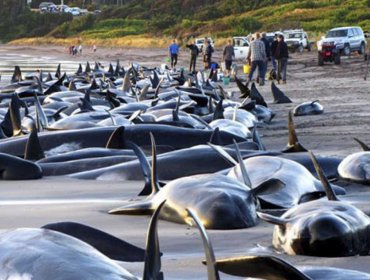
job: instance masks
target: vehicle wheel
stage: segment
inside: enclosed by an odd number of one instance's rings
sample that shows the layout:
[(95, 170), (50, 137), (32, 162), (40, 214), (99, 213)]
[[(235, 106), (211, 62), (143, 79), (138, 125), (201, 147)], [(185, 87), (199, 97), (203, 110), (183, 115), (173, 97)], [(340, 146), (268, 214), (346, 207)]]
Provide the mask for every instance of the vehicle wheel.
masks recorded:
[(303, 45), (299, 45), (298, 49), (299, 53), (301, 53), (305, 50), (304, 49)]
[(334, 61), (335, 65), (339, 65), (341, 62), (340, 55), (341, 54), (337, 53), (334, 58)]
[(365, 45), (363, 41), (361, 44), (360, 50), (357, 52), (360, 54), (364, 54), (366, 52), (365, 47)]
[(349, 56), (351, 51), (350, 50), (350, 46), (347, 44), (344, 46), (343, 53), (345, 56)]
[(321, 54), (319, 52), (318, 57), (318, 64), (319, 66), (323, 66), (324, 64), (324, 60)]

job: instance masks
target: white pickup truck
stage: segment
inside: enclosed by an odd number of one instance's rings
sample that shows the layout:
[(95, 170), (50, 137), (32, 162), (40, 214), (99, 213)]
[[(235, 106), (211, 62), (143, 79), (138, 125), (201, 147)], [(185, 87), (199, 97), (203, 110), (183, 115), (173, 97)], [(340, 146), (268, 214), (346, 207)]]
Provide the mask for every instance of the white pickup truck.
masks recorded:
[(233, 37), (233, 41), (235, 57), (236, 60), (245, 60), (248, 53), (250, 43), (249, 45), (249, 42), (248, 37), (238, 36), (240, 37)]

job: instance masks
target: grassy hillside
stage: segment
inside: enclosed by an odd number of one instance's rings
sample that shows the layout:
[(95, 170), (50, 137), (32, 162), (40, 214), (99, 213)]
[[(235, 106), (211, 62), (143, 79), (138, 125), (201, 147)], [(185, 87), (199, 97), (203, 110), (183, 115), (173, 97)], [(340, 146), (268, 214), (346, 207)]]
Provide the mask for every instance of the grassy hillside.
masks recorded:
[(80, 37), (86, 43), (96, 43), (108, 45), (128, 45), (147, 46), (167, 44), (165, 38), (176, 37), (185, 41), (192, 37), (210, 35), (220, 43), (224, 42), (223, 38), (235, 35), (247, 34), (259, 30), (274, 31), (279, 29), (294, 28), (303, 28), (308, 31), (314, 36), (321, 34), (332, 27), (350, 25), (359, 25), (365, 30), (370, 30), (370, 0), (305, 0), (297, 1), (251, 0), (247, 1), (239, 0), (214, 1), (206, 0), (178, 0), (174, 1), (160, 0), (126, 0), (122, 6), (110, 6), (102, 7), (103, 11), (101, 15), (97, 16), (92, 15), (76, 18), (71, 21), (67, 21), (59, 25), (50, 32), (39, 34), (42, 36), (47, 35), (48, 39), (38, 39), (38, 43), (46, 40), (52, 42), (53, 38), (57, 38), (56, 42), (64, 42), (68, 43)]

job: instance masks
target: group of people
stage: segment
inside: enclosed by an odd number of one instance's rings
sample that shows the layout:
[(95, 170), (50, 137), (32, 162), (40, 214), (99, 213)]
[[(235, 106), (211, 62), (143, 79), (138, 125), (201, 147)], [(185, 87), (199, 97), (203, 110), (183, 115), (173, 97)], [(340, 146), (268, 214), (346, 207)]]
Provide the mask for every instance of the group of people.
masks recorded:
[[(264, 85), (268, 66), (268, 61), (271, 60), (272, 64), (272, 70), (269, 74), (280, 83), (285, 84), (286, 80), (288, 57), (288, 49), (287, 45), (284, 41), (284, 36), (281, 34), (276, 34), (272, 43), (266, 37), (266, 33), (257, 33), (252, 36), (248, 53), (247, 54), (246, 61), (251, 67), (248, 77), (251, 82), (254, 73), (258, 67), (258, 77), (257, 79), (260, 85)], [(212, 56), (214, 52), (214, 49), (209, 40), (205, 37), (204, 46), (201, 50), (197, 47), (195, 40), (191, 43), (185, 46), (190, 49), (190, 62), (189, 71), (195, 73), (195, 72), (197, 58), (201, 52), (203, 56), (204, 69), (209, 69), (213, 70)], [(233, 62), (235, 59), (235, 55), (233, 42), (230, 38), (223, 50), (223, 58), (225, 75), (230, 77)], [(177, 64), (180, 47), (174, 38), (168, 49), (171, 63), (171, 69), (175, 69)]]
[(82, 55), (82, 45), (77, 46), (79, 47), (72, 45), (74, 46), (70, 46), (69, 49), (69, 54), (73, 56), (77, 56), (78, 54)]
[[(78, 47), (74, 45), (69, 47), (69, 54), (73, 56), (82, 55), (83, 48), (81, 44)], [(97, 46), (94, 44), (92, 48), (93, 52), (95, 53), (97, 50)]]
[(268, 61), (271, 60), (273, 69), (270, 74), (274, 79), (275, 77), (280, 85), (280, 83), (285, 84), (286, 82), (287, 67), (288, 61), (288, 47), (284, 40), (284, 36), (281, 34), (275, 34), (273, 42), (269, 42), (266, 37), (266, 33), (255, 33), (252, 38), (247, 56), (247, 61), (251, 66), (251, 68), (248, 77), (251, 82), (254, 73), (258, 66), (259, 75), (258, 76), (259, 84), (264, 85), (266, 73), (268, 68)]
[[(186, 45), (186, 47), (190, 49), (190, 61), (189, 72), (195, 73), (197, 57), (198, 57), (200, 53), (203, 53), (203, 57), (204, 69), (210, 69), (212, 66), (212, 55), (214, 51), (214, 49), (210, 42), (206, 37), (204, 42), (204, 46), (205, 47), (200, 50), (196, 44), (195, 40), (191, 43)], [(171, 69), (175, 69), (176, 65), (177, 65), (179, 52), (180, 48), (175, 39), (174, 39), (169, 47), (169, 53), (171, 65)]]

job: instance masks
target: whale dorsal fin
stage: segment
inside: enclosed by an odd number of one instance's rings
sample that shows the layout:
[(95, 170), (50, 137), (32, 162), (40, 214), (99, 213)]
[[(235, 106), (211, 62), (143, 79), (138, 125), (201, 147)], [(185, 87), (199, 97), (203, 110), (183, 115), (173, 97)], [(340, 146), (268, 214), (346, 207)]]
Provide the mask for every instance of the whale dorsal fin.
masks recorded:
[(328, 198), (328, 200), (335, 201), (339, 201), (339, 200), (334, 191), (332, 187), (322, 169), (313, 153), (310, 151), (309, 153), (314, 166), (317, 174), (322, 184)]
[(151, 173), (152, 193), (152, 195), (153, 195), (158, 192), (159, 192), (160, 188), (159, 185), (157, 169), (157, 158), (156, 145), (154, 136), (151, 131), (150, 134), (150, 135), (152, 150), (152, 154)]
[(225, 159), (231, 166), (235, 166), (238, 165), (238, 162), (221, 147), (212, 143), (208, 143), (209, 146), (214, 150), (219, 153), (221, 157)]
[(216, 266), (218, 270), (224, 273), (235, 276), (255, 278), (270, 280), (314, 280), (299, 270), (289, 263), (279, 258), (272, 256), (244, 256), (246, 257), (233, 258), (216, 261)]
[(111, 149), (120, 149), (124, 148), (124, 133), (125, 129), (124, 126), (120, 126), (114, 130), (107, 142), (106, 147), (106, 148)]
[(21, 124), (20, 105), (20, 101), (17, 94), (13, 94), (9, 106), (10, 118), (12, 126), (13, 134), (13, 136), (18, 136), (22, 134)]
[(147, 236), (146, 244), (145, 263), (144, 267), (143, 280), (164, 280), (163, 272), (161, 270), (161, 256), (159, 244), (158, 233), (158, 225), (157, 227), (160, 212), (162, 208), (166, 201), (163, 201), (157, 208), (151, 218), (149, 225)]
[(370, 147), (367, 145), (362, 141), (357, 138), (354, 138), (355, 141), (358, 142), (363, 150), (364, 151), (370, 151)]
[(139, 101), (142, 101), (147, 99), (147, 95), (150, 85), (148, 84), (146, 84), (142, 89), (140, 92), (139, 99)]
[(216, 145), (220, 145), (222, 146), (223, 144), (220, 133), (220, 130), (217, 126), (213, 131), (210, 138), (209, 142), (212, 144)]
[(222, 119), (224, 119), (224, 113), (223, 115), (224, 110), (223, 105), (223, 99), (222, 99), (217, 103), (213, 116), (213, 120)]
[(266, 151), (266, 147), (265, 147), (257, 130), (257, 126), (255, 125), (252, 130), (252, 138), (253, 142), (257, 144), (259, 150)]
[(295, 127), (293, 120), (292, 111), (289, 111), (288, 116), (288, 143), (286, 147), (282, 152), (286, 153), (299, 152), (307, 152), (307, 150), (300, 144), (296, 134)]
[(273, 102), (277, 104), (290, 103), (292, 103), (291, 99), (284, 94), (275, 84), (273, 81), (271, 84), (271, 89), (274, 100)]
[(250, 91), (248, 87), (248, 85), (244, 85), (239, 78), (235, 75), (234, 78), (238, 88), (239, 88), (239, 89), (241, 93), (241, 98), (245, 98), (249, 96), (250, 95)]
[(137, 145), (131, 141), (127, 141), (126, 143), (128, 147), (132, 149), (135, 153), (139, 160), (142, 172), (144, 177), (145, 183), (143, 190), (139, 193), (139, 196), (146, 195), (151, 195), (149, 194), (154, 193), (156, 192), (155, 188), (154, 190), (152, 189), (151, 174), (151, 166), (145, 154), (141, 148)]
[(38, 137), (36, 125), (34, 124), (31, 132), (27, 141), (24, 155), (24, 159), (36, 161), (41, 159), (45, 157), (44, 152), (42, 148)]
[(127, 93), (131, 92), (131, 88), (130, 75), (130, 71), (127, 71), (124, 76), (123, 81), (122, 87), (122, 91)]
[(188, 215), (192, 218), (200, 233), (202, 238), (205, 254), (206, 258), (207, 272), (208, 276), (207, 280), (219, 280), (220, 278), (218, 272), (216, 268), (216, 260), (211, 242), (204, 226), (197, 216), (194, 211), (190, 209), (186, 209)]
[(19, 66), (15, 66), (13, 74), (11, 80), (12, 83), (14, 83), (22, 81), (22, 74), (21, 70)]
[(251, 100), (255, 100), (257, 105), (258, 104), (261, 105), (265, 107), (268, 107), (266, 102), (265, 102), (264, 98), (261, 94), (256, 87), (254, 81), (251, 86), (250, 95)]
[(61, 64), (58, 64), (57, 69), (55, 75), (56, 78), (60, 79), (61, 77)]
[(237, 157), (241, 173), (243, 178), (244, 184), (248, 186), (249, 187), (253, 186), (252, 185), (251, 181), (249, 176), (245, 165), (239, 149), (237, 142), (233, 139), (234, 144)]
[(86, 63), (85, 72), (87, 74), (91, 72), (91, 70), (90, 63), (88, 62)]

